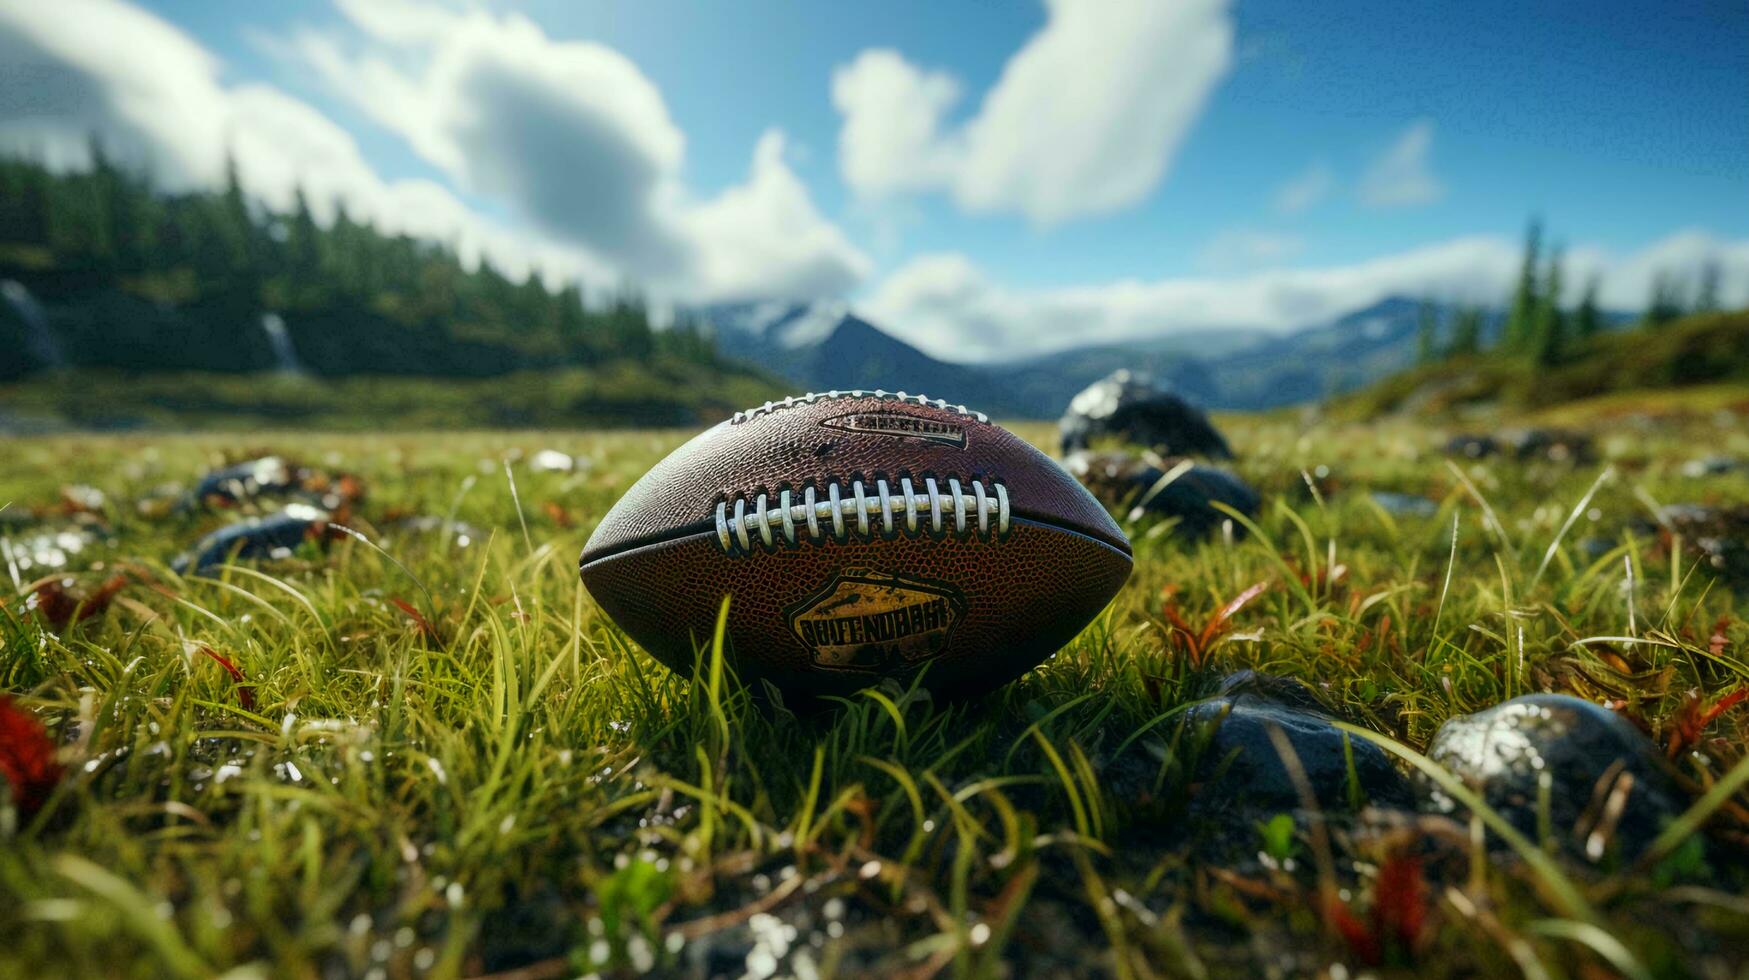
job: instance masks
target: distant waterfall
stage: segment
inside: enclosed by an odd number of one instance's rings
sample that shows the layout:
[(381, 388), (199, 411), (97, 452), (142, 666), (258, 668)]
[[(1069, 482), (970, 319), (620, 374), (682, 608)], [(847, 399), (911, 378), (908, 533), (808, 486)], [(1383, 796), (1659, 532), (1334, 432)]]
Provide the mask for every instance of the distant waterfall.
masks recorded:
[(65, 367), (66, 359), (58, 341), (50, 330), (46, 314), (36, 299), (23, 284), (15, 280), (7, 279), (0, 282), (0, 298), (13, 309), (24, 324), (27, 350), (33, 358), (47, 367), (53, 369)]
[(282, 317), (276, 313), (268, 312), (261, 316), (261, 325), (270, 342), (276, 361), (276, 371), (287, 374), (305, 374), (305, 369), (298, 359)]

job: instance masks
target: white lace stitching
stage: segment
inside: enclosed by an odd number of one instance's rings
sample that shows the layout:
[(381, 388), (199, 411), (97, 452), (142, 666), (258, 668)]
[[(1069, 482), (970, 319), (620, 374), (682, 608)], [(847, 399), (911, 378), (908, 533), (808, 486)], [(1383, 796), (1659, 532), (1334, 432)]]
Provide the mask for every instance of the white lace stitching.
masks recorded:
[(769, 401), (761, 406), (736, 413), (731, 420), (731, 424), (739, 424), (761, 415), (801, 405), (808, 405), (824, 400), (859, 398), (870, 398), (929, 406), (972, 418), (981, 423), (990, 421), (984, 413), (973, 411), (962, 405), (954, 405), (939, 399), (931, 399), (924, 395), (876, 389), (872, 391), (860, 390), (832, 391), (787, 397), (779, 401)]
[(921, 489), (907, 476), (900, 479), (897, 493), (885, 478), (875, 479), (872, 496), (863, 480), (851, 481), (848, 496), (837, 481), (826, 482), (824, 500), (814, 485), (805, 486), (798, 496), (788, 488), (779, 492), (774, 507), (768, 507), (769, 494), (761, 491), (750, 500), (745, 496), (716, 504), (715, 519), (718, 542), (727, 553), (751, 553), (758, 546), (770, 549), (802, 540), (847, 539), (852, 533), (867, 540), (877, 532), (872, 519), (879, 517), (878, 533), (932, 536), (972, 533), (987, 539), (1007, 535), (1011, 521), (1010, 503), (1005, 485), (973, 479), (968, 493), (957, 478), (948, 479), (945, 493), (935, 477), (925, 478)]

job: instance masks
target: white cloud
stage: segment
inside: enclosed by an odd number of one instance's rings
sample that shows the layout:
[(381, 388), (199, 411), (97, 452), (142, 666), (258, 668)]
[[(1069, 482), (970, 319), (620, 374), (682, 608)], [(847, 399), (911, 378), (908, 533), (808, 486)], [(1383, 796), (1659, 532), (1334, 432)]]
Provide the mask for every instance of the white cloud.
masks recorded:
[(527, 17), (475, 11), (454, 14), (401, 4), (340, 0), (341, 9), (366, 38), (350, 46), (331, 35), (304, 33), (294, 46), (339, 95), (353, 99), (385, 127), (402, 135), (413, 149), (468, 190), (506, 204), (516, 216), (553, 238), (584, 248), (661, 293), (693, 300), (778, 295), (801, 298), (840, 295), (866, 276), (872, 262), (820, 213), (785, 159), (783, 134), (771, 130), (758, 142), (747, 185), (728, 188), (713, 200), (695, 201), (679, 178), (686, 144), (657, 87), (628, 59), (599, 43), (554, 40)]
[(952, 181), (959, 154), (941, 135), (942, 118), (960, 95), (958, 83), (946, 73), (921, 71), (892, 49), (872, 49), (863, 51), (852, 63), (834, 70), (831, 89), (833, 105), (845, 119), (839, 142), (840, 167), (848, 184), (867, 194), (928, 189)]
[(817, 212), (805, 187), (784, 162), (785, 137), (779, 130), (768, 130), (757, 143), (748, 182), (686, 212), (685, 225), (694, 240), (708, 245), (699, 251), (696, 292), (705, 296), (734, 297), (842, 295), (856, 286), (870, 271), (870, 262)]
[(1749, 306), (1749, 240), (1728, 240), (1699, 229), (1686, 229), (1674, 233), (1631, 255), (1619, 257), (1591, 245), (1567, 250), (1563, 292), (1567, 302), (1576, 302), (1590, 279), (1596, 277), (1600, 285), (1600, 302), (1605, 308), (1633, 311), (1643, 309), (1649, 299), (1654, 279), (1660, 275), (1674, 276), (1680, 287), (1692, 293), (1701, 267), (1716, 262), (1721, 274), (1721, 301), (1732, 307)]
[[(920, 257), (891, 274), (860, 307), (872, 321), (932, 354), (951, 360), (1002, 360), (1085, 344), (1124, 341), (1195, 329), (1242, 328), (1287, 331), (1323, 322), (1391, 296), (1423, 296), (1493, 305), (1502, 304), (1516, 276), (1521, 244), (1503, 237), (1474, 235), (1345, 266), (1255, 272), (1243, 275), (1140, 280), (1041, 290), (1016, 289), (991, 281), (966, 256), (950, 253)], [(1708, 257), (1722, 262), (1727, 302), (1749, 302), (1749, 240), (1723, 241), (1699, 232), (1682, 232), (1631, 255), (1618, 257), (1594, 247), (1570, 251), (1569, 279), (1577, 284), (1594, 272), (1605, 281), (1604, 306), (1635, 310), (1644, 303), (1652, 274), (1659, 269), (1691, 269)]]
[(1307, 210), (1324, 200), (1335, 186), (1335, 176), (1326, 164), (1314, 163), (1305, 171), (1279, 187), (1274, 197), (1273, 203), (1276, 211), (1286, 215), (1298, 214)]
[(551, 41), (525, 18), (453, 13), (392, 2), (344, 5), (361, 36), (356, 56), (337, 38), (308, 35), (287, 46), (466, 190), (507, 209), (512, 221), (483, 217), (440, 182), (383, 179), (364, 158), (353, 136), (308, 104), (266, 85), (223, 85), (219, 61), (169, 22), (120, 0), (64, 0), (60, 3), (0, 6), (0, 150), (34, 153), (65, 169), (85, 166), (89, 134), (171, 188), (211, 187), (221, 179), (226, 152), (234, 153), (249, 189), (272, 207), (285, 208), (300, 185), (325, 219), (336, 201), (385, 230), (452, 243), (469, 263), (484, 253), (513, 277), (537, 267), (553, 278), (580, 278), (597, 286), (637, 279), (662, 298), (703, 299), (775, 294), (809, 297), (840, 295), (867, 274), (870, 261), (821, 216), (783, 159), (781, 136), (761, 141), (748, 183), (703, 203), (689, 200), (678, 178), (685, 143), (654, 86), (625, 58), (602, 46)]
[(287, 209), (302, 185), (320, 219), (331, 218), (337, 202), (385, 231), (451, 242), (467, 262), (487, 252), (514, 276), (534, 268), (599, 280), (609, 270), (584, 253), (516, 232), (477, 215), (445, 188), (426, 180), (384, 181), (364, 160), (352, 136), (308, 105), (262, 84), (226, 88), (217, 81), (220, 63), (185, 34), (150, 13), (114, 0), (69, 0), (61, 5), (25, 5), (0, 9), (0, 63), (8, 66), (9, 83), (0, 99), (0, 150), (37, 155), (59, 170), (89, 166), (89, 140), (94, 133), (108, 152), (131, 166), (148, 169), (161, 184), (174, 191), (213, 186), (222, 181), (226, 154), (234, 155), (248, 188), (272, 208)]
[(1199, 267), (1210, 272), (1230, 272), (1247, 270), (1283, 262), (1299, 254), (1304, 248), (1304, 240), (1297, 235), (1252, 229), (1236, 228), (1218, 234), (1202, 247), (1197, 260)]
[(1403, 207), (1429, 204), (1443, 196), (1445, 187), (1432, 173), (1429, 160), (1434, 133), (1432, 121), (1420, 120), (1411, 124), (1370, 166), (1360, 181), (1357, 192), (1362, 203), (1370, 207)]
[(1047, 0), (1048, 22), (1009, 62), (973, 117), (956, 130), (944, 130), (943, 121), (959, 92), (950, 76), (917, 69), (893, 51), (867, 51), (834, 75), (834, 103), (844, 118), (840, 141), (840, 169), (847, 183), (864, 196), (925, 189), (948, 190), (961, 208), (974, 212), (1019, 212), (1041, 226), (1076, 217), (1119, 210), (1143, 199), (1163, 179), (1182, 140), (1233, 60), (1233, 28), (1225, 0)]

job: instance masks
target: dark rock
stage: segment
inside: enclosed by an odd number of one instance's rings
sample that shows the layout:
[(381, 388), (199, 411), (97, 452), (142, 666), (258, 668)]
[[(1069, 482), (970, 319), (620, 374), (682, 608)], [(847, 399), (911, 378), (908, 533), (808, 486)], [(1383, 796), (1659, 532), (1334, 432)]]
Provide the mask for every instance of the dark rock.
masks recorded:
[(1717, 455), (1712, 455), (1688, 461), (1681, 467), (1682, 476), (1694, 479), (1727, 474), (1746, 468), (1745, 462), (1733, 457)]
[(1374, 491), (1368, 496), (1391, 516), (1431, 517), (1437, 514), (1439, 507), (1438, 503), (1423, 497), (1390, 491)]
[(190, 496), (190, 504), (197, 507), (226, 508), (238, 506), (265, 497), (297, 497), (328, 510), (340, 510), (363, 498), (363, 485), (357, 478), (346, 474), (332, 475), (288, 461), (280, 456), (266, 456), (231, 465), (208, 473), (199, 482)]
[(1589, 562), (1595, 562), (1603, 558), (1618, 546), (1619, 542), (1611, 539), (1599, 536), (1588, 536), (1580, 541), (1578, 546), (1581, 555)]
[(1308, 712), (1329, 715), (1328, 710), (1307, 685), (1296, 679), (1244, 669), (1228, 675), (1221, 680), (1213, 696), (1235, 701), (1245, 699), (1267, 701)]
[[(1567, 695), (1535, 694), (1516, 698), (1484, 711), (1448, 720), (1435, 734), (1427, 756), (1459, 777), (1517, 829), (1535, 839), (1538, 834), (1539, 778), (1548, 776), (1548, 825), (1552, 836), (1574, 852), (1595, 860), (1615, 848), (1626, 858), (1639, 854), (1668, 820), (1682, 812), (1683, 795), (1651, 740), (1629, 722), (1595, 703)], [(1430, 793), (1429, 806), (1444, 813), (1460, 810), (1459, 804), (1435, 788)], [(1628, 796), (1612, 828), (1606, 814), (1611, 793), (1625, 789)]]
[(1151, 450), (1163, 456), (1205, 456), (1218, 459), (1232, 458), (1231, 448), (1202, 411), (1180, 397), (1155, 387), (1151, 382), (1126, 370), (1119, 370), (1081, 391), (1071, 402), (1059, 424), (1063, 454), (1092, 448), (1095, 442), (1108, 438)]
[(1511, 430), (1502, 434), (1501, 441), (1506, 450), (1520, 462), (1540, 461), (1553, 463), (1576, 464), (1593, 462), (1595, 458), (1594, 441), (1587, 435), (1567, 429), (1533, 429)]
[(1384, 751), (1365, 739), (1352, 737), (1335, 727), (1330, 716), (1308, 689), (1296, 681), (1244, 671), (1226, 678), (1214, 697), (1187, 711), (1187, 737), (1193, 737), (1200, 727), (1214, 727), (1197, 761), (1205, 781), (1195, 801), (1199, 809), (1222, 811), (1237, 807), (1266, 813), (1302, 810), (1303, 801), (1269, 732), (1277, 725), (1288, 739), (1322, 809), (1347, 810), (1350, 790), (1349, 759), (1351, 755), (1361, 801), (1380, 806), (1405, 806), (1411, 799), (1409, 784)]
[(1749, 505), (1717, 507), (1689, 504), (1663, 506), (1658, 516), (1664, 532), (1666, 548), (1672, 547), (1678, 537), (1685, 551), (1709, 571), (1732, 587), (1749, 586)]
[[(1106, 505), (1133, 520), (1149, 515), (1179, 518), (1178, 532), (1198, 537), (1218, 529), (1230, 516), (1210, 506), (1220, 502), (1251, 517), (1260, 512), (1262, 500), (1257, 491), (1231, 472), (1195, 463), (1161, 487), (1161, 480), (1182, 461), (1158, 460), (1123, 452), (1081, 452), (1073, 453), (1065, 462), (1066, 468)], [(1241, 536), (1243, 528), (1234, 529)]]
[(190, 552), (173, 560), (171, 568), (179, 574), (200, 574), (235, 560), (288, 558), (305, 541), (325, 542), (343, 536), (329, 522), (328, 513), (306, 505), (292, 504), (277, 514), (242, 521), (226, 526), (203, 537)]
[(195, 503), (208, 506), (228, 506), (252, 499), (263, 494), (288, 492), (298, 485), (301, 469), (278, 456), (267, 456), (224, 467), (208, 473), (200, 480), (191, 496)]
[(1445, 446), (1445, 452), (1449, 455), (1466, 457), (1472, 459), (1481, 459), (1490, 457), (1501, 451), (1498, 441), (1492, 436), (1476, 434), (1460, 434), (1449, 439)]
[(1520, 462), (1544, 462), (1568, 464), (1587, 463), (1595, 459), (1594, 443), (1588, 435), (1568, 430), (1530, 428), (1503, 431), (1497, 435), (1477, 434), (1459, 434), (1446, 441), (1445, 453), (1477, 460), (1503, 453)]

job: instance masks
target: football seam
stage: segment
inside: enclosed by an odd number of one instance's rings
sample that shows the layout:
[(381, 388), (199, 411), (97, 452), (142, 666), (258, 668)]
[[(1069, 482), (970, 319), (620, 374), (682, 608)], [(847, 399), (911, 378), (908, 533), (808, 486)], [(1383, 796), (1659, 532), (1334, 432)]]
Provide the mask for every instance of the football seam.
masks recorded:
[[(803, 486), (800, 503), (792, 503), (792, 489), (779, 490), (775, 508), (765, 506), (771, 495), (765, 491), (733, 497), (733, 515), (727, 500), (717, 502), (714, 522), (720, 546), (729, 555), (753, 554), (755, 539), (768, 549), (798, 542), (798, 532), (817, 543), (827, 533), (840, 542), (848, 537), (847, 517), (855, 516), (855, 535), (871, 540), (876, 534), (872, 518), (880, 517), (880, 536), (891, 538), (900, 533), (898, 518), (903, 516), (903, 534), (942, 537), (949, 533), (943, 516), (952, 515), (952, 533), (963, 538), (969, 533), (994, 541), (1006, 536), (1012, 515), (1007, 490), (1001, 482), (992, 481), (993, 492), (986, 491), (983, 479), (970, 480), (971, 493), (964, 493), (958, 477), (947, 477), (945, 495), (935, 476), (923, 477), (923, 491), (917, 491), (910, 476), (900, 477), (897, 496), (884, 476), (875, 478), (875, 494), (868, 494), (863, 479), (850, 480), (850, 494), (842, 492), (838, 479), (824, 482), (826, 500), (818, 499), (819, 489), (811, 482)], [(968, 510), (975, 515), (976, 529), (968, 532)], [(924, 512), (928, 514), (926, 526), (918, 522)], [(821, 525), (829, 520), (830, 531)]]
[(777, 401), (768, 401), (760, 406), (735, 413), (730, 424), (740, 424), (754, 418), (798, 406), (811, 405), (821, 401), (848, 399), (874, 399), (932, 407), (970, 418), (985, 424), (990, 419), (983, 413), (920, 394), (908, 394), (902, 391), (890, 392), (880, 389), (869, 391), (857, 389), (844, 391), (837, 390), (787, 397)]
[[(696, 537), (715, 536), (715, 529), (707, 521), (690, 524), (659, 537), (642, 539), (600, 554), (579, 556), (579, 572), (587, 572), (590, 567), (638, 552), (674, 544)], [(1031, 526), (1071, 535), (1091, 541), (1128, 562), (1133, 563), (1133, 554), (1094, 534), (1050, 521), (1013, 515), (1011, 523)], [(816, 546), (829, 544), (831, 539), (815, 542)], [(799, 548), (803, 545), (799, 542), (792, 548)]]

